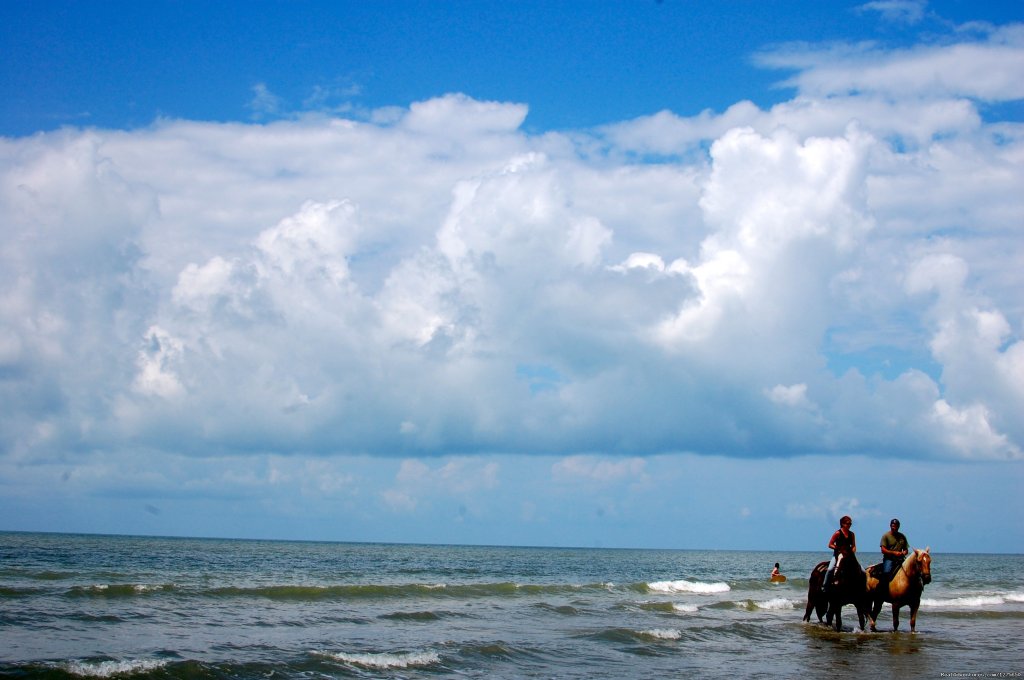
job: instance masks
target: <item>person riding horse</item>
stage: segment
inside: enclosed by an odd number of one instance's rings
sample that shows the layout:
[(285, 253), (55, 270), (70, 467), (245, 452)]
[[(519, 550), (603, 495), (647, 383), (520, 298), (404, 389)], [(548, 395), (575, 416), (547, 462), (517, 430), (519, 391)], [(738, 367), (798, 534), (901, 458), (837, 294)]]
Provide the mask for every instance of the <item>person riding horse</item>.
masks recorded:
[(881, 536), (880, 547), (883, 558), (881, 579), (888, 582), (903, 563), (906, 556), (909, 552), (909, 544), (906, 536), (899, 531), (900, 525), (899, 519), (893, 518), (890, 523), (890, 531)]
[(822, 561), (812, 570), (809, 579), (807, 604), (803, 620), (808, 622), (812, 611), (816, 611), (819, 622), (832, 626), (838, 631), (842, 626), (842, 610), (845, 605), (853, 604), (857, 610), (860, 628), (864, 630), (865, 620), (869, 617), (871, 604), (866, 585), (866, 575), (857, 560), (855, 552), (848, 548), (843, 548), (835, 560), (834, 569), (828, 579), (831, 583), (826, 591), (824, 584), (829, 561)]
[(899, 609), (904, 606), (910, 607), (910, 632), (916, 632), (916, 619), (924, 588), (932, 581), (930, 548), (913, 550), (887, 581), (880, 579), (881, 574), (880, 564), (869, 567), (865, 582), (867, 591), (871, 604), (869, 615), (871, 631), (876, 629), (876, 621), (885, 601), (892, 604), (892, 622), (894, 631), (899, 628)]
[(833, 578), (839, 556), (845, 552), (856, 553), (856, 540), (854, 532), (851, 530), (852, 518), (845, 515), (840, 520), (840, 528), (831, 536), (828, 546), (833, 552), (822, 586), (822, 592), (827, 592), (833, 584)]

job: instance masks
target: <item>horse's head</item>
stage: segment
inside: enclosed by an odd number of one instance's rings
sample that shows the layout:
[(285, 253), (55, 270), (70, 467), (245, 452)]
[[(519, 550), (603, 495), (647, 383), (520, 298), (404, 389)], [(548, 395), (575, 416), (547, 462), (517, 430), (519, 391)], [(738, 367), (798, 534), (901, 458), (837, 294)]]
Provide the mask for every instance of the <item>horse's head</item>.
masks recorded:
[(917, 567), (917, 571), (925, 585), (929, 584), (931, 580), (930, 565), (931, 565), (930, 546), (924, 550), (915, 549), (913, 555)]

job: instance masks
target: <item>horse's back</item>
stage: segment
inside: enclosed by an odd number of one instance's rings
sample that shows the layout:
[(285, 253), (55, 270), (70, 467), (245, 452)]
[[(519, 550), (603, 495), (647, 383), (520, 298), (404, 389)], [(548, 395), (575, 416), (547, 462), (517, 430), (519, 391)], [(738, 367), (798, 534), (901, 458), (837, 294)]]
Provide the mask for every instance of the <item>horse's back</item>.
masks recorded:
[(809, 576), (809, 593), (820, 591), (829, 562), (827, 561), (822, 561), (813, 568)]

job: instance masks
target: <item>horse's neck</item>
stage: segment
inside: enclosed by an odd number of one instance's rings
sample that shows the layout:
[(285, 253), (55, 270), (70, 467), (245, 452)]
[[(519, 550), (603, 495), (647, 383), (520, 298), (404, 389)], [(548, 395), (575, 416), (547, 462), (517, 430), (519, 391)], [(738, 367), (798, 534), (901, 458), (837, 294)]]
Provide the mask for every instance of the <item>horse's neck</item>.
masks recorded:
[(913, 551), (908, 556), (902, 565), (902, 570), (908, 578), (910, 578), (918, 574), (919, 570), (918, 559), (918, 555), (917, 551)]
[(917, 552), (912, 552), (894, 575), (890, 584), (890, 591), (908, 594), (916, 590), (923, 591), (923, 587), (918, 578), (919, 570), (917, 562)]

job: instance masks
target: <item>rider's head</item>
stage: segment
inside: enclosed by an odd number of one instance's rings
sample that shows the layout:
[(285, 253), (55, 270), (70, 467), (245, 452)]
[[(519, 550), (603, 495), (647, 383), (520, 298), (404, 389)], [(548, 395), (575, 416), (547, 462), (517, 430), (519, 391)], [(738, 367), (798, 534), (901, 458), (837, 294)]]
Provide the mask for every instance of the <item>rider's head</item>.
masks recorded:
[(900, 526), (900, 522), (897, 518), (893, 518), (890, 523), (890, 527), (893, 529), (898, 530)]
[(839, 521), (841, 527), (845, 526), (847, 527), (852, 526), (852, 519), (849, 515), (845, 515), (840, 518), (840, 523)]

